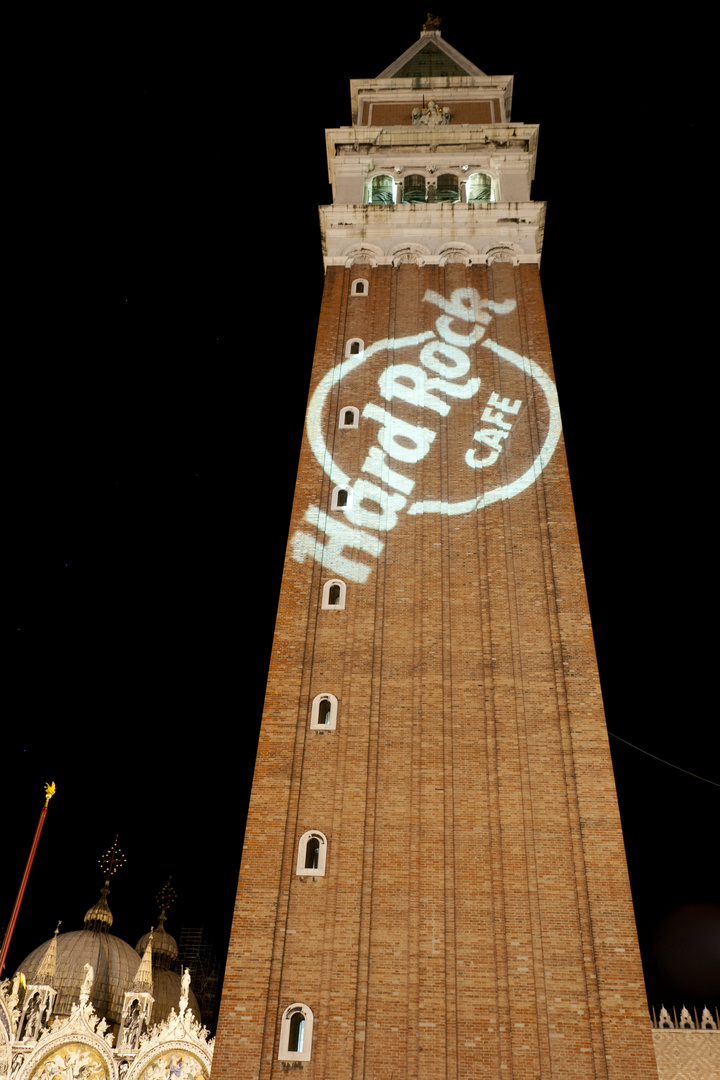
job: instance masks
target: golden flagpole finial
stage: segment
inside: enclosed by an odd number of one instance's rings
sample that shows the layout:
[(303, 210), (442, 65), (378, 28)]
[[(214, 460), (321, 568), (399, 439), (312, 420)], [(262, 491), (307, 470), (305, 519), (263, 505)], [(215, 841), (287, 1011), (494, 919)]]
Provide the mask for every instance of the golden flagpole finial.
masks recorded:
[(53, 782), (45, 783), (45, 791), (46, 797), (45, 806), (47, 807), (50, 799), (52, 798), (56, 791), (56, 786), (54, 780)]

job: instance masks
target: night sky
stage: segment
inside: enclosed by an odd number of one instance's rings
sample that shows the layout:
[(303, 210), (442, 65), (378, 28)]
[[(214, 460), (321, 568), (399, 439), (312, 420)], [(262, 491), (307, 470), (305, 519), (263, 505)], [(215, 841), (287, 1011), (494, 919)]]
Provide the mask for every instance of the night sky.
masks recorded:
[[(128, 862), (112, 881), (113, 931), (133, 944), (158, 918), (154, 897), (171, 873), (177, 895), (166, 929), (203, 926), (221, 957), (226, 950), (323, 280), (317, 206), (329, 201), (323, 129), (350, 123), (349, 77), (376, 75), (418, 38), (425, 11), (389, 8), (365, 25), (354, 8), (333, 14), (331, 23), (249, 24), (239, 30), (222, 20), (157, 26), (130, 17), (114, 28), (60, 106), (49, 85), (41, 175), (46, 195), (37, 205), (38, 250), (24, 254), (11, 290), (20, 300), (9, 316), (22, 325), (11, 361), (15, 390), (5, 408), (10, 419), (11, 655), (0, 754), (5, 787), (0, 926), (8, 920), (41, 807), (45, 780), (57, 782), (9, 957), (9, 972), (62, 921), (62, 931), (79, 929), (103, 882), (96, 862), (117, 836)], [(590, 10), (568, 26), (513, 4), (513, 23), (451, 4), (442, 14), (444, 37), (488, 74), (515, 74), (514, 121), (541, 124), (535, 198), (548, 201), (542, 279), (650, 1004), (715, 1004), (720, 996), (720, 899), (716, 880), (718, 803), (717, 717), (708, 700), (713, 661), (708, 606), (711, 526), (706, 454), (700, 447), (709, 409), (710, 338), (704, 125), (707, 109), (698, 31), (643, 22), (599, 26)]]

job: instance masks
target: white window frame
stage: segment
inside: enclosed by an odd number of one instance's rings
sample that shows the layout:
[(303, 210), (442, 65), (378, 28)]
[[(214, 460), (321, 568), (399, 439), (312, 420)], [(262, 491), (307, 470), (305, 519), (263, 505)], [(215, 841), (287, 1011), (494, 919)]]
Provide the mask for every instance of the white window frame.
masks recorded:
[[(325, 731), (336, 730), (337, 720), (338, 701), (334, 694), (326, 693), (317, 694), (312, 703), (310, 725), (311, 730)], [(319, 721), (320, 706), (323, 701), (330, 701), (330, 711), (327, 719), (327, 723), (321, 724)]]
[[(347, 588), (345, 582), (339, 579), (330, 579), (324, 583), (322, 594), (322, 610), (345, 610)], [(330, 604), (329, 599), (330, 589), (336, 584), (340, 587), (339, 604)]]
[[(352, 356), (356, 356), (364, 352), (365, 348), (364, 340), (359, 338), (351, 338), (346, 342), (345, 349), (345, 357), (347, 358)], [(355, 352), (351, 352), (351, 347), (355, 344), (359, 344), (359, 349)]]
[[(355, 279), (351, 284), (350, 294), (353, 296), (357, 295), (366, 296), (369, 292), (369, 283), (368, 279)], [(363, 290), (358, 290), (359, 284), (364, 286)]]
[[(282, 1061), (307, 1061), (311, 1059), (313, 1025), (314, 1019), (312, 1010), (305, 1003), (295, 1002), (285, 1009), (282, 1016), (278, 1059)], [(290, 1035), (290, 1030), (292, 1017), (300, 1011), (305, 1022), (303, 1036), (303, 1049), (299, 1051), (292, 1051), (288, 1050)]]
[[(339, 428), (343, 429), (358, 428), (359, 426), (359, 418), (360, 414), (358, 408), (353, 406), (346, 406), (340, 409), (339, 424)], [(353, 416), (353, 423), (349, 424), (345, 422), (345, 414), (348, 412), (352, 412)]]
[[(349, 485), (338, 485), (333, 488), (331, 496), (331, 510), (338, 510), (343, 511), (351, 508), (353, 504), (353, 488)], [(340, 506), (338, 503), (338, 496), (341, 491), (347, 492), (347, 499), (344, 505)]]
[[(296, 874), (301, 877), (315, 877), (326, 876), (327, 837), (318, 830), (309, 830), (302, 835), (299, 841)], [(307, 851), (307, 844), (312, 839), (319, 840), (318, 857), (318, 868), (309, 868), (305, 866)]]

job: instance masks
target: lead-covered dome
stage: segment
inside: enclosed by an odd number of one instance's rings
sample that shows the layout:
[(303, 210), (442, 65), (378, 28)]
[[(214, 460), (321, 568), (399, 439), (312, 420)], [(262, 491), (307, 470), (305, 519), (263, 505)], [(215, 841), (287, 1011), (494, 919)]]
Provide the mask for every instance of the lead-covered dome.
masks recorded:
[[(158, 925), (152, 932), (152, 970), (154, 1002), (152, 1016), (153, 1022), (157, 1023), (168, 1018), (172, 1009), (178, 1011), (181, 992), (181, 975), (177, 970), (179, 950), (176, 939), (165, 929), (166, 911), (164, 906), (158, 918)], [(195, 993), (190, 988), (188, 998), (188, 1008), (198, 1020), (202, 1019)], [(142, 956), (150, 938), (150, 932), (141, 937), (136, 946), (136, 952)]]
[[(176, 939), (165, 929), (166, 913), (164, 908), (159, 915), (157, 927), (152, 930), (152, 955), (153, 969), (169, 969), (177, 964), (179, 952)], [(141, 937), (136, 946), (136, 951), (142, 956), (150, 938), (150, 931)]]
[[(141, 959), (131, 945), (108, 932), (113, 920), (107, 901), (110, 883), (106, 880), (97, 903), (90, 908), (85, 916), (83, 930), (58, 934), (35, 949), (18, 967), (17, 971), (23, 973), (28, 985), (49, 981), (57, 991), (53, 1012), (57, 1015), (69, 1016), (73, 1005), (77, 1004), (85, 976), (85, 964), (91, 964), (94, 976), (90, 997), (97, 1013), (113, 1024), (120, 1024), (125, 990), (130, 988), (140, 965)], [(55, 952), (52, 965), (54, 971), (48, 971), (47, 958), (51, 945)]]

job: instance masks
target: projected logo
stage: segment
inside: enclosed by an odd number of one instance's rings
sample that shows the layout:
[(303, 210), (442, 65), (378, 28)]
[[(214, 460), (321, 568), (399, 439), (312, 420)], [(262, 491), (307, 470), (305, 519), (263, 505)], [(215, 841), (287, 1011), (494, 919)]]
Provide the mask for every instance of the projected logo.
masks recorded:
[[(291, 540), (292, 555), (299, 563), (313, 557), (329, 572), (352, 582), (365, 583), (372, 572), (367, 556), (377, 558), (385, 548), (384, 535), (399, 525), (406, 514), (470, 515), (497, 501), (512, 498), (533, 484), (552, 457), (562, 430), (555, 385), (536, 362), (501, 345), (486, 334), (493, 320), (515, 312), (515, 299), (498, 303), (484, 298), (473, 288), (456, 289), (448, 299), (428, 289), (422, 300), (438, 313), (434, 329), (413, 335), (378, 341), (356, 355), (348, 356), (322, 379), (310, 400), (306, 432), (315, 457), (334, 485), (350, 488), (347, 505), (332, 511), (311, 505), (304, 516), (314, 533), (298, 530)], [(351, 432), (338, 430), (337, 415), (350, 405), (360, 409), (360, 425)]]

